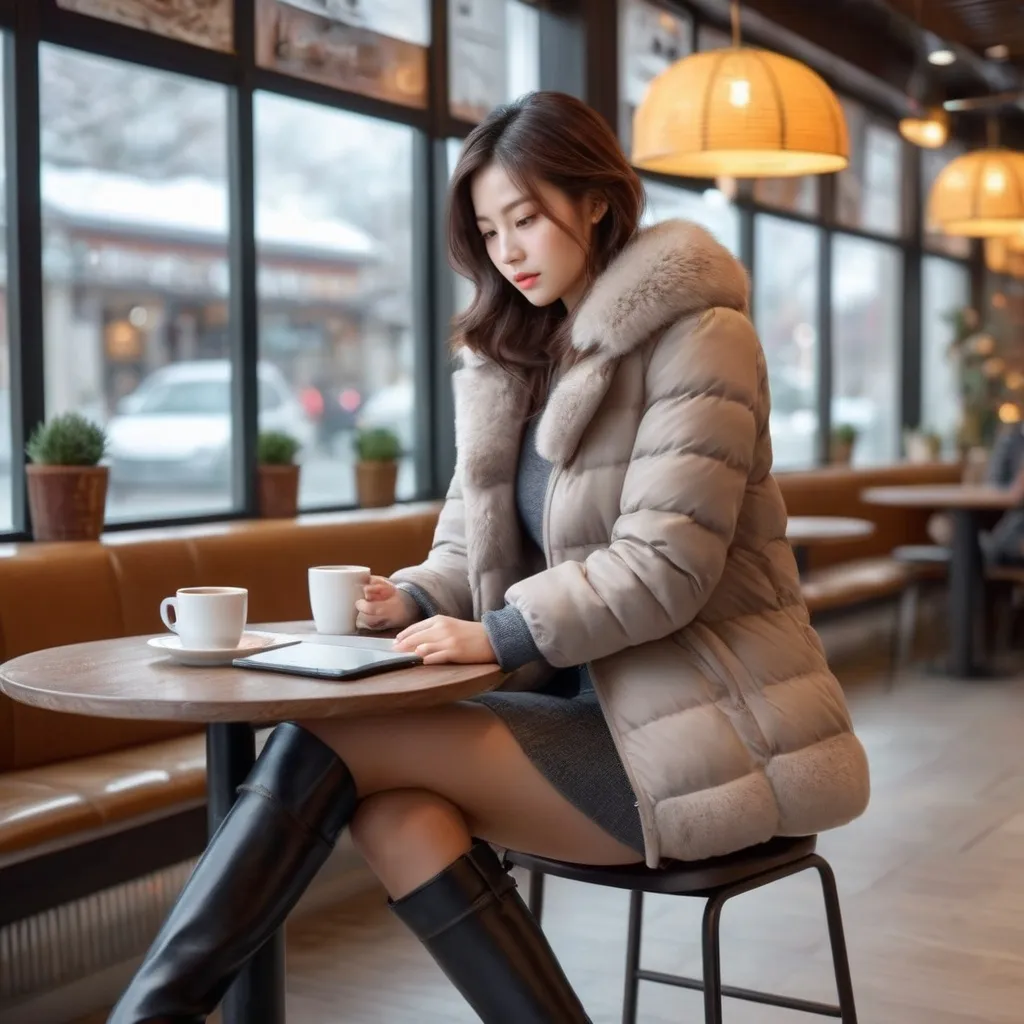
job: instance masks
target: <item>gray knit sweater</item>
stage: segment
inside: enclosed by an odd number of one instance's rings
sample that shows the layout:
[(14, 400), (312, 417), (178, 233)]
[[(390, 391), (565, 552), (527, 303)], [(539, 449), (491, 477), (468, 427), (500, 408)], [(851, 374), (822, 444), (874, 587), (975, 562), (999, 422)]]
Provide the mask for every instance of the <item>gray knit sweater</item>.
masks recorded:
[[(537, 453), (535, 438), (539, 415), (530, 420), (524, 435), (517, 474), (516, 489), (517, 509), (526, 537), (539, 548), (544, 548), (542, 535), (544, 503), (552, 465)], [(484, 613), (482, 620), (502, 671), (509, 672), (541, 657), (523, 616), (514, 606), (507, 605), (501, 609)], [(425, 617), (437, 614), (437, 608), (427, 593), (412, 584), (398, 585), (413, 597)]]

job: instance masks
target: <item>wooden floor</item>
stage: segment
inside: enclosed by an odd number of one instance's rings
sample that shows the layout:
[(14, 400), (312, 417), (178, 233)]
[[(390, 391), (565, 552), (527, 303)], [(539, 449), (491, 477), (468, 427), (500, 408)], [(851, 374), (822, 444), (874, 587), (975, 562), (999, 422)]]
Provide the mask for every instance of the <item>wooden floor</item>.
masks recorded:
[[(840, 887), (861, 1024), (1020, 1024), (1024, 1011), (1024, 680), (960, 683), (920, 675), (903, 679), (891, 694), (872, 682), (846, 685), (860, 736), (868, 749), (873, 773), (873, 798), (869, 812), (857, 823), (822, 837), (820, 848), (835, 868)], [(291, 923), (288, 932), (288, 1024), (456, 1024), (475, 1020), (431, 961), (387, 911), (382, 894), (374, 892)], [(831, 1001), (834, 993), (823, 914), (814, 874), (807, 874), (731, 902), (723, 921), (723, 973), (726, 983), (768, 988)], [(596, 1024), (620, 1021), (627, 895), (550, 879), (544, 926)], [(698, 973), (700, 902), (649, 896), (644, 934), (643, 965), (667, 971)], [(699, 994), (647, 984), (641, 989), (640, 1020), (646, 1024), (684, 1024), (703, 1020)], [(728, 1001), (727, 1024), (794, 1024), (815, 1017)]]

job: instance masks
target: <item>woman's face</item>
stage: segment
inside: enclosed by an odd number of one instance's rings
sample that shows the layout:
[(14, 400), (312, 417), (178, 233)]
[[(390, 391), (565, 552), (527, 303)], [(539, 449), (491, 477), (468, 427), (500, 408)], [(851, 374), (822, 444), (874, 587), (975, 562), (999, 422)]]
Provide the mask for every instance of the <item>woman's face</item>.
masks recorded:
[(478, 172), (472, 182), (471, 193), (477, 224), (492, 262), (499, 272), (535, 306), (547, 306), (561, 299), (570, 310), (578, 303), (586, 288), (586, 262), (593, 226), (604, 212), (604, 205), (574, 201), (559, 189), (544, 182), (537, 184), (538, 191), (552, 213), (573, 231), (573, 238), (558, 224), (544, 214), (536, 202), (524, 194), (499, 164), (492, 162)]

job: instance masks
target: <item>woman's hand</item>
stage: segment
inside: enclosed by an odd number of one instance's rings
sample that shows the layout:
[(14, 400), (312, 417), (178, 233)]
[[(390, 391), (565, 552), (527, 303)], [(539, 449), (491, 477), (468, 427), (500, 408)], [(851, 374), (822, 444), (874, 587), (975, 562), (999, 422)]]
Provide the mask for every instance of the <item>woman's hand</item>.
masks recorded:
[(419, 607), (413, 597), (408, 593), (398, 588), (387, 579), (379, 576), (371, 576), (369, 581), (364, 587), (362, 600), (356, 600), (357, 620), (357, 627), (373, 630), (402, 629), (417, 621), (421, 614)]
[(413, 624), (401, 632), (396, 639), (395, 650), (403, 652), (414, 653), (422, 657), (425, 664), (457, 663), (462, 664), (486, 664), (496, 662), (496, 657), (486, 630), (481, 623), (443, 616), (436, 616)]

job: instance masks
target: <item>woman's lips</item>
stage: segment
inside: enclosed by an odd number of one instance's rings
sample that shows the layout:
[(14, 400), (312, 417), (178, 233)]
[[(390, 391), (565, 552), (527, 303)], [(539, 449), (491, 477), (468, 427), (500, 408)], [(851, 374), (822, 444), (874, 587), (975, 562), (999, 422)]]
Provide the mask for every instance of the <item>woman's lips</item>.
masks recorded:
[(517, 286), (524, 290), (527, 290), (533, 286), (539, 278), (539, 273), (535, 273), (533, 274), (517, 275), (515, 279)]

